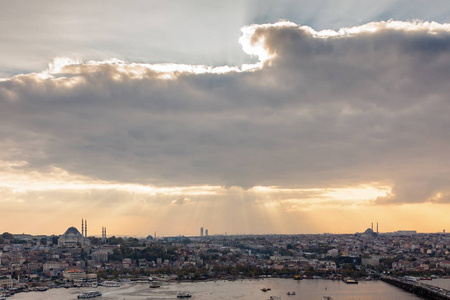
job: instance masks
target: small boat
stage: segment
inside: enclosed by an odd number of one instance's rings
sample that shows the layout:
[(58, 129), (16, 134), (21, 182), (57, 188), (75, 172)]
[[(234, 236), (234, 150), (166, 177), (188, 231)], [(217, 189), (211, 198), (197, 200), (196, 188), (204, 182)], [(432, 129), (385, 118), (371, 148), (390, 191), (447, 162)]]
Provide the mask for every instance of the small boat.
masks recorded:
[(266, 292), (271, 290), (271, 288), (262, 288), (261, 291)]
[(269, 300), (281, 300), (281, 297), (277, 296), (270, 296)]
[(322, 300), (332, 300), (334, 299), (330, 296), (324, 296), (323, 295)]
[(346, 278), (344, 278), (344, 282), (348, 284), (358, 284), (358, 281), (354, 279), (352, 279), (348, 277)]
[(157, 288), (161, 287), (158, 283), (154, 282), (148, 287), (153, 288)]
[(101, 296), (102, 294), (101, 292), (97, 291), (87, 291), (89, 292), (84, 292), (78, 295), (77, 298), (80, 299), (87, 299)]
[(177, 298), (188, 298), (192, 297), (192, 295), (186, 292), (180, 292), (177, 294)]
[(295, 291), (289, 291), (291, 292), (287, 292), (287, 295), (296, 295)]

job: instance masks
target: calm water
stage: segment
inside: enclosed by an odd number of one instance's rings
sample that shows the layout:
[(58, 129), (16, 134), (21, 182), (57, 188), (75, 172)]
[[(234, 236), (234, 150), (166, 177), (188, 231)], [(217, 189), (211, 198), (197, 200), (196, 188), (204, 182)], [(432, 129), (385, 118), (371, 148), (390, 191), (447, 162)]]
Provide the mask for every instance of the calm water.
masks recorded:
[(450, 279), (444, 279), (440, 278), (438, 279), (434, 279), (430, 281), (420, 281), (426, 284), (437, 286), (444, 289), (450, 290)]
[[(284, 300), (320, 300), (323, 295), (331, 296), (336, 300), (393, 300), (422, 299), (381, 281), (362, 281), (356, 285), (346, 284), (340, 281), (318, 280), (306, 280), (296, 281), (289, 279), (265, 279), (261, 280), (215, 281), (203, 282), (163, 283), (162, 288), (150, 289), (148, 282), (132, 282), (124, 283), (118, 288), (98, 287), (103, 294), (101, 298), (94, 298), (101, 300), (110, 299), (126, 300), (157, 299), (176, 299), (176, 294), (180, 291), (186, 291), (194, 296), (190, 299), (205, 300), (227, 300), (231, 299), (252, 300), (267, 300), (271, 295), (280, 296)], [(76, 299), (78, 294), (84, 291), (94, 290), (90, 288), (74, 288), (68, 289), (61, 288), (50, 290), (46, 292), (40, 292), (20, 293), (8, 299), (12, 300), (27, 299), (39, 300), (58, 299)], [(287, 291), (296, 291), (296, 296), (287, 296)], [(271, 291), (263, 292), (259, 289), (264, 288), (271, 288)]]

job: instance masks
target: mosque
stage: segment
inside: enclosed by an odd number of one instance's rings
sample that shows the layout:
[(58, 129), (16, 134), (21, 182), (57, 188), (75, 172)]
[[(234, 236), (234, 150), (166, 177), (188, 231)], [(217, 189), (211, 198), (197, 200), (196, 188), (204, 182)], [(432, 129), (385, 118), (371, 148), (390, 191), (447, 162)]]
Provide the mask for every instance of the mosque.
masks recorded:
[(81, 225), (82, 232), (80, 233), (77, 228), (73, 227), (69, 227), (64, 234), (61, 235), (58, 240), (58, 246), (65, 247), (81, 247), (90, 246), (90, 242), (88, 238), (87, 237), (87, 220), (82, 219), (82, 227)]

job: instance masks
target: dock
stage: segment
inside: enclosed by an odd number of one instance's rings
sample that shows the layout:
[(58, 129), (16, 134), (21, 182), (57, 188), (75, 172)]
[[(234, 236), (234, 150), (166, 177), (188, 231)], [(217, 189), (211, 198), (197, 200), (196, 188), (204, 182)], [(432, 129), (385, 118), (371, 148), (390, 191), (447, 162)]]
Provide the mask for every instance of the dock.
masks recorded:
[(417, 295), (423, 297), (427, 299), (442, 300), (450, 300), (450, 291), (448, 290), (420, 282), (408, 279), (396, 277), (388, 276), (384, 276), (380, 279), (387, 283), (391, 284), (404, 290)]

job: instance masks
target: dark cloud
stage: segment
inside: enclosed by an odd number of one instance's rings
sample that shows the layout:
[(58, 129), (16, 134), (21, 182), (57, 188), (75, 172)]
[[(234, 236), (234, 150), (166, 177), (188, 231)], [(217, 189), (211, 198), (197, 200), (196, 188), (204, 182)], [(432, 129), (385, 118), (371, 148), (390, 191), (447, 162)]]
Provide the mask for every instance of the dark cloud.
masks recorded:
[(6, 160), (24, 160), (30, 163), (22, 168), (43, 169), (55, 166), (74, 173), (111, 181), (180, 186), (209, 184), (213, 185), (250, 187), (256, 185), (275, 185), (288, 187), (347, 186), (370, 182), (379, 182), (395, 186), (391, 196), (381, 199), (376, 203), (425, 202), (445, 189), (450, 179), (448, 172), (449, 129), (450, 29), (449, 25), (389, 22), (368, 24), (364, 27), (326, 35), (289, 23), (254, 26), (253, 41), (262, 41), (267, 52), (275, 56), (259, 70), (248, 72), (229, 72), (224, 74), (180, 72), (173, 80), (160, 79), (162, 74), (142, 65), (121, 63), (85, 63), (67, 66), (59, 72), (46, 78), (35, 74), (22, 75), (0, 82), (0, 143), (8, 146), (0, 158)]

